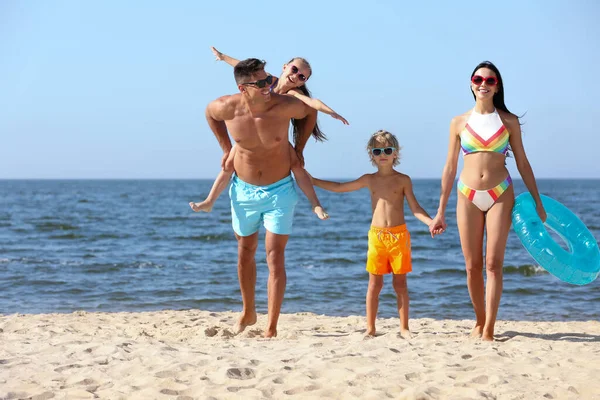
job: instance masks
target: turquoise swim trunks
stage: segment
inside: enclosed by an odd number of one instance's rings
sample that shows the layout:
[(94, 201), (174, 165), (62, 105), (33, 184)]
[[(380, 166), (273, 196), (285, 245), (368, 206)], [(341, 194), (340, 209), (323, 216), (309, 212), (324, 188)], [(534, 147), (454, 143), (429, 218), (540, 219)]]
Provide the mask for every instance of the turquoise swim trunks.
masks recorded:
[(287, 235), (291, 234), (292, 228), (294, 209), (298, 201), (298, 197), (293, 179), (289, 176), (272, 184), (265, 186), (256, 186), (243, 181), (234, 175), (230, 186), (229, 193), (231, 199), (232, 221), (233, 231), (240, 236), (249, 236), (258, 231), (262, 222), (266, 229), (274, 234)]

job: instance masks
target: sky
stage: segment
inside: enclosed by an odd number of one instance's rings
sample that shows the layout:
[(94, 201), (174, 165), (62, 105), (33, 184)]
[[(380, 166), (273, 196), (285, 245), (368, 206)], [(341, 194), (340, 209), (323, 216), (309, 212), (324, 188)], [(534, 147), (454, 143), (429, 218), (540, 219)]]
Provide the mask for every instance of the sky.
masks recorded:
[[(398, 169), (414, 178), (439, 178), (446, 159), (450, 120), (475, 106), (468, 84), (471, 72), (478, 63), (487, 59), (498, 65), (504, 81), (506, 106), (515, 114), (522, 115), (524, 148), (537, 178), (600, 178), (599, 94), (600, 90), (600, 3), (594, 0), (473, 2), (461, 1), (292, 1), (288, 2), (198, 1), (155, 1), (1, 0), (0, 5), (0, 179), (213, 179), (218, 173), (222, 152), (203, 115), (207, 104), (218, 97), (237, 92), (231, 66), (214, 60), (210, 46), (239, 59), (254, 57), (267, 60), (267, 71), (278, 76), (284, 63), (297, 55), (308, 59), (314, 72), (307, 84), (312, 93), (350, 121), (349, 127), (321, 113), (318, 121), (329, 139), (326, 143), (309, 142), (305, 151), (307, 169), (316, 177), (350, 179), (374, 171), (364, 147), (371, 134), (382, 128), (396, 134), (402, 146), (402, 161)], [(507, 164), (513, 177), (519, 178), (513, 158)]]

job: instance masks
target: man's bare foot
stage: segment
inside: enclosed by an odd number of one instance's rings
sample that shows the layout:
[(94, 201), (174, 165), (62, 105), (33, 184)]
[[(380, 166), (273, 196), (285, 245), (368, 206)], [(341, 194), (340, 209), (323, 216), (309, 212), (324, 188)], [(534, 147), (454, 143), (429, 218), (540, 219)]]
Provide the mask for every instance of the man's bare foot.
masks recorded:
[(320, 206), (316, 206), (313, 210), (318, 217), (319, 219), (324, 220), (328, 219), (329, 217), (328, 213)]
[(190, 202), (189, 204), (193, 211), (197, 212), (201, 211), (206, 212), (211, 212), (211, 211), (213, 207), (213, 202), (210, 202), (206, 200), (205, 201), (197, 203), (193, 202)]
[(407, 340), (412, 339), (412, 335), (409, 329), (401, 329), (400, 332), (400, 336)]
[(479, 338), (482, 336), (483, 332), (483, 325), (480, 325), (476, 324), (474, 328), (472, 330), (470, 334), (470, 337), (475, 338)]
[(277, 330), (275, 329), (271, 330), (267, 329), (268, 330), (265, 330), (263, 337), (266, 338), (273, 338), (277, 336)]
[(257, 316), (255, 312), (248, 316), (242, 315), (234, 327), (234, 334), (238, 334), (243, 332), (247, 326), (249, 326), (254, 325), (257, 321)]

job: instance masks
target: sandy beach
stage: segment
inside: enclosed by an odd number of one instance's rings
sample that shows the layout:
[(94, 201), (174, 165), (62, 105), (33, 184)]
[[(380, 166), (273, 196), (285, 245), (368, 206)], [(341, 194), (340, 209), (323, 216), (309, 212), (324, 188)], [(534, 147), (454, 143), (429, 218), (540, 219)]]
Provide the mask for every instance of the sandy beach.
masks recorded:
[(497, 342), (487, 343), (467, 338), (473, 321), (417, 319), (411, 321), (412, 339), (406, 340), (398, 336), (398, 318), (378, 319), (379, 336), (364, 340), (364, 316), (328, 317), (306, 313), (281, 315), (278, 338), (267, 340), (260, 337), (267, 317), (260, 315), (257, 325), (236, 336), (231, 332), (237, 313), (188, 310), (135, 313), (97, 313), (77, 312), (69, 314), (6, 315), (0, 316), (0, 399), (213, 399), (350, 398), (373, 399), (600, 399), (600, 322), (543, 322), (499, 321), (497, 328)]

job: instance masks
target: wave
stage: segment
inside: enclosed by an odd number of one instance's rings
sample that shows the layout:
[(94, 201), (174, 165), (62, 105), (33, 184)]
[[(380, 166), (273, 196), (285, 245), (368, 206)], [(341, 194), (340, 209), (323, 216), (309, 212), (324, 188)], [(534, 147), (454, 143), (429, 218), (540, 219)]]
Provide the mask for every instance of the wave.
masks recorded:
[(178, 236), (173, 239), (178, 240), (202, 241), (216, 242), (219, 241), (229, 241), (234, 238), (233, 233), (229, 233), (225, 234), (224, 233), (220, 234), (187, 236)]
[(80, 229), (78, 226), (72, 225), (66, 223), (44, 222), (45, 223), (41, 223), (35, 224), (38, 231), (45, 232), (59, 231), (70, 230), (76, 230)]
[(549, 274), (546, 270), (539, 266), (527, 264), (523, 265), (517, 266), (504, 266), (502, 271), (506, 274), (520, 274), (527, 277), (531, 276)]
[(53, 239), (66, 240), (64, 239), (73, 240), (79, 239), (86, 238), (84, 237), (86, 236), (73, 233), (68, 233), (70, 234), (58, 235), (53, 235), (49, 236), (49, 239)]

